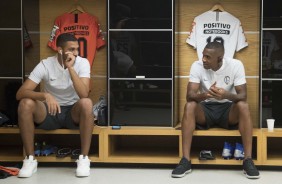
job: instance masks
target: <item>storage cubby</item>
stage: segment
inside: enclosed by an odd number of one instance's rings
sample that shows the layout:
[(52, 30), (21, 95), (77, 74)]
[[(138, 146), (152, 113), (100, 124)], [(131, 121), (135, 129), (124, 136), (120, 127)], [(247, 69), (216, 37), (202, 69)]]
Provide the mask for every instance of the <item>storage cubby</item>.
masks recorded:
[[(35, 142), (41, 143), (44, 141), (49, 145), (56, 146), (58, 149), (63, 148), (71, 148), (71, 150), (78, 149), (80, 149), (80, 135), (78, 134), (56, 134), (49, 136), (45, 134), (36, 134), (35, 137)], [(94, 161), (99, 159), (99, 135), (98, 135), (93, 134), (89, 153), (89, 157)], [(38, 161), (43, 162), (67, 162), (76, 161), (71, 159), (71, 155), (69, 155), (63, 158), (58, 158), (57, 159), (56, 154), (52, 154), (48, 156), (39, 156), (37, 157)], [(70, 141), (65, 141), (67, 140), (72, 140)]]
[(265, 148), (262, 149), (262, 163), (263, 165), (267, 165), (282, 166), (282, 149), (280, 145), (282, 144), (282, 129), (276, 129), (275, 127), (274, 131), (268, 131), (268, 129), (267, 128), (263, 128), (262, 131), (262, 138), (263, 142), (262, 142), (265, 147)]
[(139, 127), (133, 128), (127, 127), (123, 127), (119, 130), (111, 130), (111, 128), (108, 128), (105, 133), (105, 162), (131, 163), (177, 163), (180, 158), (180, 139), (181, 139), (179, 130), (174, 130), (171, 128), (165, 129), (159, 128)]
[(21, 138), (18, 130), (16, 130), (9, 128), (1, 128), (0, 131), (0, 141), (1, 139), (0, 148), (0, 162), (20, 161), (23, 159), (23, 149), (21, 141)]
[[(200, 164), (223, 165), (241, 165), (242, 161), (234, 159), (227, 160), (222, 158), (222, 152), (224, 144), (224, 140), (235, 145), (236, 142), (241, 143), (242, 143), (241, 138), (241, 136), (238, 130), (226, 130), (218, 128), (213, 128), (215, 129), (205, 130), (199, 130), (195, 131), (192, 143), (191, 154), (192, 164)], [(261, 133), (259, 129), (254, 129), (253, 132), (253, 143), (252, 156), (256, 164), (260, 164), (261, 154)], [(202, 161), (197, 158), (199, 158), (199, 154), (201, 150), (211, 150), (213, 153), (216, 159), (214, 160), (206, 160)]]

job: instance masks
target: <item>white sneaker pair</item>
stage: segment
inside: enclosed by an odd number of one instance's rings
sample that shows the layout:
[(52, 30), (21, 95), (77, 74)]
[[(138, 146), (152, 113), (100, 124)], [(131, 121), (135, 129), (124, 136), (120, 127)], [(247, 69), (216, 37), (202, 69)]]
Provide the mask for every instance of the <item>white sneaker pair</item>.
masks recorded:
[[(34, 156), (30, 155), (26, 157), (25, 158), (23, 161), (23, 165), (20, 171), (19, 172), (18, 177), (23, 178), (27, 178), (32, 176), (32, 174), (36, 172), (38, 163), (36, 159), (34, 159)], [(86, 177), (90, 175), (90, 162), (91, 162), (88, 158), (88, 156), (86, 156), (80, 155), (78, 159), (76, 161), (77, 165), (76, 174), (77, 177)]]

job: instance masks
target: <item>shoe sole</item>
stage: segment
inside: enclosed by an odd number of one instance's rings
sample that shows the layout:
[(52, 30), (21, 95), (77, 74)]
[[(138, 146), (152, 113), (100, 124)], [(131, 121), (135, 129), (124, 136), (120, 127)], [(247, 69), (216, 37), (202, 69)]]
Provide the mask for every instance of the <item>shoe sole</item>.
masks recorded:
[(233, 157), (228, 156), (230, 157), (224, 157), (222, 158), (226, 160), (233, 159)]
[(18, 174), (18, 178), (28, 178), (32, 176), (33, 174), (37, 172), (37, 169), (35, 169), (32, 173), (31, 175), (22, 175)]
[(250, 176), (243, 170), (245, 176), (249, 179), (259, 179), (260, 177), (260, 175), (256, 176)]
[(188, 170), (184, 173), (180, 175), (174, 174), (171, 175), (171, 177), (176, 178), (181, 178), (188, 174), (192, 172), (192, 169)]
[(213, 157), (207, 157), (209, 158), (205, 157), (199, 157), (199, 160), (215, 160), (215, 158)]
[(76, 173), (76, 177), (77, 177), (81, 178), (90, 176), (90, 172), (86, 174)]

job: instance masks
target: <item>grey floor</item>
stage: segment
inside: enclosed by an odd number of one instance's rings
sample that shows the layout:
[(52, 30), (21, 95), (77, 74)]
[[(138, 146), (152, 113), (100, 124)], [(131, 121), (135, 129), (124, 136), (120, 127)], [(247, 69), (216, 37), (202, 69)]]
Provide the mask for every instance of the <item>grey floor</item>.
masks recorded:
[(192, 173), (188, 174), (183, 178), (179, 178), (175, 179), (170, 177), (171, 169), (169, 168), (162, 169), (158, 168), (104, 168), (91, 168), (91, 176), (86, 178), (76, 178), (74, 174), (75, 168), (73, 167), (39, 167), (37, 173), (30, 178), (23, 179), (13, 176), (6, 179), (0, 180), (0, 184), (51, 184), (108, 184), (165, 184), (213, 184), (254, 184), (252, 183), (261, 184), (282, 184), (282, 172), (277, 170), (265, 170), (261, 171), (261, 178), (256, 180), (247, 179), (239, 169), (230, 169), (226, 170), (222, 169), (193, 169)]

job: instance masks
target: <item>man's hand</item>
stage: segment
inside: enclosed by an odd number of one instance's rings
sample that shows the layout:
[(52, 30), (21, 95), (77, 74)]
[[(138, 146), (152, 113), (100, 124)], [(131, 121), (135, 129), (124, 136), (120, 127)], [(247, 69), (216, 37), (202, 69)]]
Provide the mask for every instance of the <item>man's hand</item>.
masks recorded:
[(214, 98), (220, 100), (224, 99), (225, 94), (225, 90), (222, 88), (216, 87), (216, 81), (210, 88), (207, 94), (208, 98)]
[(73, 66), (76, 58), (74, 54), (71, 52), (65, 52), (64, 54), (66, 59), (63, 61), (66, 68), (69, 68)]
[(48, 109), (48, 113), (51, 115), (55, 116), (57, 113), (61, 113), (61, 111), (60, 106), (56, 100), (51, 94), (47, 93), (45, 93), (45, 97)]

